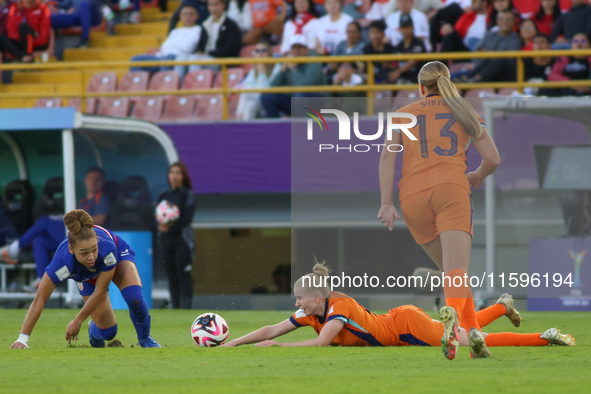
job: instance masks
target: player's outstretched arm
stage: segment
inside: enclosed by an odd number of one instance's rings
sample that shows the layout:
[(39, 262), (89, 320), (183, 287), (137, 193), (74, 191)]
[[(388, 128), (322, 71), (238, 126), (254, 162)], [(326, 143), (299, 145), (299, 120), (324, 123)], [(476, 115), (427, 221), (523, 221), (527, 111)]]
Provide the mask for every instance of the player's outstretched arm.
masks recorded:
[(233, 347), (253, 343), (257, 343), (263, 341), (272, 339), (286, 334), (298, 328), (288, 319), (287, 319), (277, 324), (263, 327), (244, 336), (230, 341), (220, 346), (225, 347)]
[(388, 140), (387, 134), (386, 137), (379, 164), (379, 176), (381, 195), (381, 207), (378, 214), (378, 219), (387, 226), (391, 232), (393, 229), (394, 221), (401, 218), (393, 204), (393, 191), (395, 176), (395, 164), (397, 153), (397, 149), (389, 150), (387, 146), (394, 144), (401, 144), (402, 140), (400, 133), (394, 131), (392, 134), (392, 139)]
[(482, 158), (482, 163), (476, 171), (468, 173), (467, 176), (471, 187), (477, 188), (481, 187), (486, 177), (494, 173), (499, 166), (501, 161), (497, 148), (486, 128), (483, 126), (483, 132), (480, 138), (472, 142)]
[(314, 339), (301, 342), (289, 343), (281, 343), (274, 341), (270, 340), (264, 341), (254, 346), (264, 347), (277, 345), (284, 347), (309, 346), (322, 346), (320, 347), (328, 346), (332, 343), (334, 339), (343, 328), (346, 323), (340, 320), (335, 319), (328, 322), (322, 329), (318, 337)]
[(83, 323), (92, 313), (103, 300), (105, 295), (108, 291), (108, 287), (114, 275), (115, 269), (111, 269), (110, 271), (104, 272), (100, 272), (97, 278), (95, 289), (92, 294), (88, 299), (83, 307), (73, 321), (68, 324), (65, 338), (70, 345), (72, 339), (74, 339), (78, 334)]
[(11, 347), (11, 349), (18, 348), (28, 348), (28, 340), (30, 335), (41, 314), (45, 304), (50, 297), (55, 287), (55, 285), (46, 273), (45, 273), (41, 281), (36, 295), (27, 313), (18, 339)]

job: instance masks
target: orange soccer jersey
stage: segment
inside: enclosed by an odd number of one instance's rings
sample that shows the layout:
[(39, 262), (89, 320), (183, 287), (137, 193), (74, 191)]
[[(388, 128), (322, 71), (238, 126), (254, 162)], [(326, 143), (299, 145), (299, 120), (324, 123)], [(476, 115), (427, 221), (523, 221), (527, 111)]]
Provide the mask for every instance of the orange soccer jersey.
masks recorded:
[[(412, 194), (443, 184), (450, 183), (460, 185), (470, 192), (470, 188), (466, 175), (466, 154), (472, 139), (466, 134), (462, 125), (455, 121), (450, 109), (440, 95), (431, 95), (402, 108), (396, 112), (414, 114), (417, 119), (417, 125), (409, 130), (417, 140), (412, 140), (401, 131), (402, 141), (404, 149), (402, 175), (399, 185), (400, 193), (400, 201)], [(393, 123), (397, 124), (408, 123), (408, 119), (394, 119)], [(483, 120), (479, 117), (480, 123), (484, 125)]]
[(303, 311), (297, 311), (290, 317), (290, 321), (297, 327), (312, 326), (318, 335), (326, 323), (334, 319), (342, 320), (346, 324), (333, 340), (332, 345), (345, 346), (405, 346), (409, 345), (438, 346), (443, 332), (443, 326), (440, 322), (436, 322), (418, 308), (408, 305), (393, 309), (386, 314), (380, 315), (371, 312), (351, 298), (341, 293), (333, 292), (326, 301), (324, 317), (306, 316)]

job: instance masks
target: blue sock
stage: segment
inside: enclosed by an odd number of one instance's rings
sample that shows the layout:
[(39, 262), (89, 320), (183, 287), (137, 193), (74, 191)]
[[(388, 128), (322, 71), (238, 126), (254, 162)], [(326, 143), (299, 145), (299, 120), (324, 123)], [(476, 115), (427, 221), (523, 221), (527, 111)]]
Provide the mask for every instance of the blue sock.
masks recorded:
[(150, 334), (151, 321), (147, 304), (143, 297), (141, 286), (129, 286), (120, 291), (129, 308), (131, 320), (135, 327), (139, 341), (147, 338)]
[(116, 336), (117, 330), (117, 324), (111, 327), (106, 329), (99, 329), (93, 321), (90, 326), (89, 334), (92, 338), (97, 339), (107, 340), (111, 340)]

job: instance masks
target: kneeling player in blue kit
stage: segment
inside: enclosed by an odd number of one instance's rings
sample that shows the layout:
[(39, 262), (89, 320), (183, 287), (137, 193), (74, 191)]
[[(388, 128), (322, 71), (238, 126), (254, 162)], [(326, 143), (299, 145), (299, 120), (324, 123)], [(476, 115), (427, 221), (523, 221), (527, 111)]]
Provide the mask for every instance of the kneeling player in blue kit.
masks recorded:
[(10, 348), (28, 348), (29, 337), (43, 310), (44, 306), (57, 284), (69, 278), (76, 281), (85, 304), (73, 321), (68, 324), (66, 332), (66, 340), (70, 343), (72, 339), (76, 338), (84, 321), (91, 315), (92, 320), (89, 326), (89, 339), (92, 347), (105, 347), (105, 340), (112, 340), (117, 332), (117, 323), (109, 298), (108, 287), (112, 280), (121, 291), (122, 295), (129, 307), (131, 319), (136, 329), (140, 347), (162, 347), (150, 335), (151, 321), (147, 304), (143, 297), (140, 278), (135, 263), (135, 253), (124, 240), (108, 230), (94, 224), (89, 214), (83, 210), (73, 210), (64, 215), (64, 222), (68, 230), (68, 237), (60, 244), (52, 261), (46, 269), (41, 281), (38, 292), (27, 313), (18, 339)]

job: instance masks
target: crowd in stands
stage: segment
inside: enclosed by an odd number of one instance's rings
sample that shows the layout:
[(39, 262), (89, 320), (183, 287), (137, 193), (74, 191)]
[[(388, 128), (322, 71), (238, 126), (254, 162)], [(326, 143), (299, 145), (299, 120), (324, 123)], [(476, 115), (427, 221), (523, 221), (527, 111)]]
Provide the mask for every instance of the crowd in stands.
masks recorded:
[[(534, 51), (544, 49), (588, 48), (591, 31), (591, 8), (586, 0), (289, 0), (184, 0), (171, 17), (169, 35), (157, 53), (136, 56), (131, 60), (194, 60), (246, 56), (275, 56), (288, 58), (294, 56), (396, 54), (435, 52), (442, 53), (440, 60), (446, 61), (445, 53), (487, 51)], [(101, 21), (105, 13), (103, 0), (60, 0), (56, 1), (20, 0), (15, 2), (0, 0), (0, 48), (25, 62), (32, 61), (32, 51), (47, 45), (50, 27), (82, 26), (81, 47), (87, 46), (90, 27)], [(247, 87), (323, 85), (356, 85), (367, 80), (367, 65), (363, 62), (316, 64), (293, 64), (287, 61), (274, 67), (262, 66), (253, 67), (239, 86)], [(478, 59), (461, 63), (448, 61), (455, 82), (512, 81), (516, 79), (516, 59)], [(526, 61), (526, 79), (561, 80), (589, 78), (590, 67), (588, 58), (563, 57), (559, 58), (533, 58)], [(286, 105), (291, 94), (248, 94), (241, 100), (236, 118), (245, 119), (260, 116), (263, 110), (268, 118), (288, 113)], [(417, 61), (399, 62), (374, 62), (374, 79), (376, 83), (400, 84), (417, 82), (417, 73), (423, 63)], [(219, 66), (213, 65), (143, 68), (151, 72), (174, 69), (179, 75), (181, 85), (186, 73), (203, 68), (219, 71)], [(565, 94), (586, 95), (589, 89), (576, 88), (543, 92), (558, 95)], [(159, 7), (166, 9), (166, 0), (159, 0)]]

